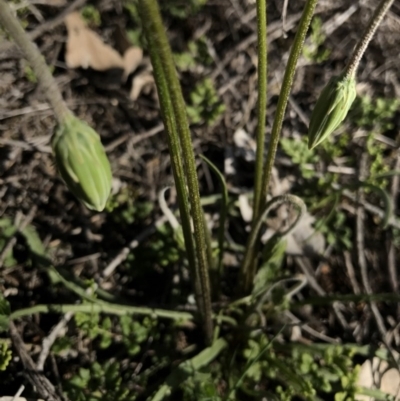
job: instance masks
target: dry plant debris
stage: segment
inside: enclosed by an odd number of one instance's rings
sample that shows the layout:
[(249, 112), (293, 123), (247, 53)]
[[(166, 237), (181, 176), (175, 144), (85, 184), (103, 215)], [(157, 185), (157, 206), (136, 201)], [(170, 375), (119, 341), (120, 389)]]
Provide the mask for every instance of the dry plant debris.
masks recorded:
[(123, 71), (121, 83), (125, 82), (130, 74), (136, 71), (142, 63), (147, 67), (132, 78), (130, 96), (131, 100), (137, 100), (143, 90), (147, 95), (155, 89), (154, 79), (148, 61), (143, 59), (143, 50), (139, 47), (131, 46), (126, 50), (122, 56), (112, 47), (104, 42), (102, 38), (94, 31), (88, 27), (79, 12), (74, 12), (65, 17), (65, 23), (68, 35), (65, 56), (66, 63), (69, 68), (81, 68), (86, 69), (91, 68), (94, 70), (102, 72), (113, 69), (120, 69)]

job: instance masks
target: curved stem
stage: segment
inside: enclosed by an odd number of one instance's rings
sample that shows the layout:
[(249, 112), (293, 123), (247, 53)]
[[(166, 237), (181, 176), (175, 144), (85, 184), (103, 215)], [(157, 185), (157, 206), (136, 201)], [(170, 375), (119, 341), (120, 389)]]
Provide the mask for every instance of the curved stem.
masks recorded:
[(66, 118), (72, 114), (65, 103), (63, 99), (56, 83), (43, 57), (34, 43), (29, 38), (27, 34), (22, 27), (5, 0), (0, 0), (0, 24), (10, 35), (22, 51), (32, 68), (44, 93), (53, 109), (59, 123), (62, 123)]
[(367, 26), (352, 55), (344, 71), (344, 76), (347, 78), (353, 77), (355, 76), (361, 59), (374, 35), (383, 18), (387, 12), (394, 1), (395, 0), (381, 0), (369, 21)]
[(205, 235), (204, 214), (201, 206), (199, 188), (194, 154), (191, 139), (185, 104), (183, 98), (171, 51), (162, 21), (158, 5), (156, 0), (140, 0), (139, 3), (143, 24), (149, 36), (151, 36), (151, 47), (153, 47), (153, 52), (157, 52), (160, 60), (171, 100), (177, 130), (179, 137), (187, 180), (189, 200), (193, 222), (194, 231), (195, 249), (198, 266), (198, 275), (200, 279), (202, 292), (201, 299), (205, 330), (207, 340), (211, 342), (213, 329), (212, 320), (211, 297), (209, 278), (209, 272), (207, 248)]
[(68, 312), (97, 313), (106, 313), (120, 316), (129, 315), (145, 315), (182, 321), (193, 320), (193, 315), (187, 312), (173, 311), (143, 307), (139, 307), (124, 305), (120, 305), (103, 302), (101, 303), (67, 304), (62, 305), (50, 304), (41, 304), (30, 307), (17, 310), (11, 313), (9, 317), (12, 320), (39, 313), (55, 313), (64, 314)]
[[(280, 134), (289, 96), (292, 85), (298, 59), (301, 53), (306, 35), (318, 0), (307, 0), (302, 15), (289, 56), (278, 101), (277, 108), (271, 134), (267, 157), (264, 167), (263, 177), (262, 181), (259, 211), (265, 207), (272, 169), (274, 162)], [(240, 277), (240, 284), (242, 293), (246, 293), (253, 280), (256, 269), (256, 241), (252, 242), (250, 241), (256, 229), (257, 222), (260, 217), (260, 213), (257, 215), (253, 215), (253, 222), (251, 232), (247, 243), (245, 256), (242, 263)]]
[(294, 206), (298, 211), (296, 218), (287, 229), (278, 234), (282, 237), (294, 229), (300, 219), (304, 214), (306, 210), (306, 207), (304, 203), (299, 197), (292, 195), (282, 195), (284, 196), (279, 196), (272, 199), (266, 204), (252, 230), (250, 234), (241, 269), (243, 292), (247, 293), (251, 291), (252, 286), (255, 274), (256, 273), (255, 268), (256, 264), (252, 263), (253, 259), (249, 257), (249, 254), (254, 251), (261, 227), (266, 217), (272, 208), (279, 206), (284, 203), (288, 203)]
[(258, 123), (257, 128), (256, 141), (257, 145), (256, 149), (255, 174), (253, 212), (253, 218), (255, 219), (259, 212), (262, 189), (262, 181), (264, 158), (265, 136), (265, 128), (267, 96), (267, 23), (266, 0), (257, 0), (257, 24), (258, 46), (258, 93), (257, 116)]

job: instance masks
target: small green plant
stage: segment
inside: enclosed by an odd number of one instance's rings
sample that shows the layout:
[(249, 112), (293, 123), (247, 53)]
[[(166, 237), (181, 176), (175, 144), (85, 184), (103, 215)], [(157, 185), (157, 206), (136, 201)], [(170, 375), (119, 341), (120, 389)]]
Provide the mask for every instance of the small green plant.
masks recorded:
[(303, 54), (307, 59), (316, 63), (320, 63), (328, 59), (331, 51), (323, 47), (326, 41), (326, 37), (322, 31), (322, 22), (321, 18), (316, 16), (312, 20), (310, 28), (310, 33), (309, 44), (307, 41), (303, 50)]
[(377, 97), (378, 98), (372, 98), (368, 96), (360, 96), (355, 101), (354, 106), (350, 115), (352, 123), (358, 127), (370, 130), (381, 134), (394, 128), (393, 119), (400, 106), (400, 100), (395, 98), (389, 99)]
[(96, 362), (92, 363), (89, 368), (80, 367), (76, 375), (66, 382), (65, 389), (67, 394), (70, 399), (78, 401), (132, 401), (136, 399), (123, 382), (121, 375), (121, 366), (118, 362), (110, 360), (103, 364)]
[(76, 313), (74, 317), (76, 325), (82, 332), (92, 340), (98, 339), (99, 343), (99, 347), (102, 349), (105, 349), (109, 347), (112, 341), (112, 323), (110, 317), (105, 317), (101, 319), (98, 313), (89, 314), (81, 313)]
[(12, 358), (12, 353), (11, 349), (10, 349), (7, 341), (3, 339), (0, 339), (0, 371), (5, 371), (7, 368)]
[(86, 5), (81, 9), (81, 14), (85, 22), (90, 26), (97, 27), (101, 25), (101, 17), (100, 13), (96, 7), (92, 5)]
[[(189, 0), (185, 2), (182, 2), (178, 0), (170, 0), (167, 6), (164, 7), (165, 11), (169, 13), (170, 15), (180, 19), (185, 19), (198, 12), (207, 2), (207, 0)], [(160, 4), (163, 6), (163, 3)]]
[(131, 224), (138, 220), (144, 220), (150, 215), (153, 210), (154, 206), (151, 202), (143, 201), (139, 201), (135, 192), (131, 187), (124, 187), (116, 194), (112, 194), (108, 200), (105, 210), (109, 213), (114, 221), (122, 226), (126, 226)]
[(209, 53), (205, 38), (201, 37), (194, 41), (190, 41), (187, 46), (188, 50), (184, 52), (180, 53), (174, 54), (174, 59), (178, 70), (183, 71), (189, 71), (194, 69), (198, 65), (209, 66), (213, 61)]
[(190, 101), (187, 110), (188, 115), (192, 123), (205, 123), (209, 125), (215, 122), (225, 110), (225, 106), (220, 101), (213, 83), (210, 79), (205, 79), (198, 83), (190, 95)]
[(317, 162), (319, 158), (314, 151), (308, 148), (307, 142), (305, 138), (299, 140), (286, 138), (282, 138), (280, 140), (282, 148), (285, 152), (291, 159), (293, 163), (299, 166), (302, 176), (306, 179), (312, 178), (315, 174), (315, 170), (307, 168), (306, 164), (310, 164), (312, 165)]
[(345, 213), (341, 211), (334, 211), (329, 219), (320, 220), (317, 226), (319, 232), (323, 233), (328, 243), (338, 249), (345, 249), (350, 250), (353, 246), (352, 235), (352, 231), (347, 221)]
[(142, 344), (146, 342), (148, 338), (152, 335), (157, 339), (157, 321), (153, 319), (146, 317), (141, 321), (135, 320), (128, 316), (122, 316), (120, 319), (120, 324), (122, 332), (123, 337), (122, 341), (127, 350), (128, 354), (131, 356), (137, 355), (142, 349)]

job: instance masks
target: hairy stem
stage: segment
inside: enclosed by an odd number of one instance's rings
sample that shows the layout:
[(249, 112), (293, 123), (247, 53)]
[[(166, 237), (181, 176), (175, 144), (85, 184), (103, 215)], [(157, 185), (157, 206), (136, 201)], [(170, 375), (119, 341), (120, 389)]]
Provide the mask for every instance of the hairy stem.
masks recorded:
[(5, 0), (0, 0), (0, 24), (9, 34), (20, 48), (31, 66), (36, 76), (41, 87), (54, 111), (58, 121), (63, 122), (71, 113), (64, 101), (53, 77), (43, 57), (35, 44), (31, 41)]
[(283, 80), (283, 82), (279, 97), (274, 121), (271, 133), (271, 137), (266, 162), (264, 166), (264, 171), (262, 188), (261, 205), (265, 205), (267, 196), (271, 173), (275, 158), (278, 143), (286, 109), (299, 57), (301, 53), (307, 32), (318, 0), (307, 0), (290, 53)]
[(157, 87), (161, 109), (161, 113), (167, 135), (167, 140), (170, 153), (172, 170), (177, 193), (178, 203), (181, 219), (187, 257), (191, 274), (190, 276), (200, 312), (203, 306), (200, 302), (201, 294), (201, 282), (196, 267), (195, 249), (191, 230), (190, 215), (190, 209), (181, 153), (181, 147), (179, 141), (172, 103), (166, 79), (163, 70), (162, 64), (155, 45), (153, 44), (151, 35), (147, 30), (148, 27), (144, 24), (144, 30), (149, 46), (148, 46), (151, 59), (154, 70), (154, 75)]
[(258, 93), (257, 116), (258, 125), (257, 126), (256, 142), (257, 144), (255, 168), (254, 198), (253, 205), (253, 220), (255, 220), (259, 214), (260, 202), (262, 190), (262, 180), (264, 160), (265, 134), (265, 127), (267, 96), (267, 23), (266, 0), (257, 0), (257, 25), (258, 47)]
[[(272, 169), (274, 162), (284, 117), (295, 73), (298, 60), (301, 53), (307, 32), (318, 0), (307, 0), (302, 15), (289, 56), (278, 101), (277, 108), (271, 134), (267, 157), (264, 167), (259, 211), (263, 209), (266, 203), (267, 196)], [(245, 256), (243, 260), (240, 272), (240, 291), (244, 293), (248, 292), (256, 271), (256, 256), (257, 240), (252, 243), (249, 241), (254, 235), (256, 224), (253, 224), (251, 232), (247, 243)], [(253, 222), (256, 222), (260, 216), (253, 216)]]
[(383, 18), (391, 6), (394, 0), (381, 0), (370, 19), (366, 28), (353, 53), (344, 71), (344, 75), (346, 78), (355, 77), (360, 61), (375, 33)]
[(172, 104), (176, 126), (179, 137), (183, 157), (188, 188), (189, 200), (193, 222), (196, 258), (197, 258), (198, 275), (201, 283), (201, 299), (205, 333), (208, 341), (211, 341), (213, 328), (212, 321), (211, 296), (209, 278), (209, 270), (207, 248), (205, 235), (204, 216), (200, 201), (199, 187), (194, 154), (191, 139), (185, 104), (173, 60), (172, 54), (162, 21), (158, 5), (156, 0), (140, 0), (139, 3), (143, 24), (147, 33), (151, 38), (149, 45), (153, 48), (153, 52), (157, 52), (160, 59)]

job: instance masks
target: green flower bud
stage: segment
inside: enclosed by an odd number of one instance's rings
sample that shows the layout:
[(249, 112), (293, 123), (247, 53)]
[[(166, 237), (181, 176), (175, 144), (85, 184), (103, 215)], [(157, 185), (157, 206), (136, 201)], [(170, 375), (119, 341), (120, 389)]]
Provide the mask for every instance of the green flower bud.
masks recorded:
[(102, 211), (105, 206), (111, 190), (111, 186), (112, 176), (109, 162), (99, 136), (92, 128), (85, 123), (74, 116), (67, 118), (65, 122), (61, 124), (52, 139), (52, 146), (55, 156), (58, 169), (68, 188), (84, 205), (90, 209), (98, 211)]
[(321, 93), (316, 104), (311, 116), (308, 134), (308, 146), (311, 150), (326, 139), (331, 133), (337, 129), (346, 116), (352, 104), (356, 97), (356, 82), (354, 77), (346, 78), (341, 75), (337, 77), (332, 77)]

